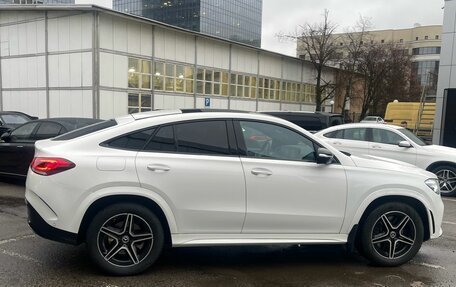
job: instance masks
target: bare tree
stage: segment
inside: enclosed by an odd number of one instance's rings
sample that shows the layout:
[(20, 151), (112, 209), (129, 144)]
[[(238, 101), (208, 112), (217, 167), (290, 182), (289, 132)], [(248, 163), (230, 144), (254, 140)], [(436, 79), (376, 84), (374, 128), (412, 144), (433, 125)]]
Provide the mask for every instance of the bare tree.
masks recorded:
[(345, 53), (340, 61), (341, 68), (345, 70), (341, 78), (342, 82), (345, 86), (345, 91), (341, 107), (342, 113), (344, 113), (347, 101), (354, 96), (352, 94), (354, 82), (360, 79), (358, 74), (359, 66), (361, 60), (364, 52), (371, 39), (369, 32), (369, 30), (372, 26), (370, 19), (360, 16), (354, 27), (346, 29), (345, 34), (341, 41), (343, 45)]
[(390, 43), (388, 44), (374, 44), (368, 45), (362, 54), (359, 65), (359, 70), (363, 75), (365, 79), (364, 95), (361, 113), (361, 118), (367, 115), (368, 110), (372, 114), (383, 114), (385, 110), (387, 103), (397, 99), (401, 100), (408, 97), (410, 90), (411, 64), (410, 54), (400, 46)]
[(326, 65), (327, 65), (334, 59), (338, 50), (337, 41), (338, 37), (334, 35), (334, 33), (337, 26), (329, 21), (329, 11), (325, 9), (323, 16), (323, 22), (314, 24), (307, 23), (301, 26), (299, 34), (291, 38), (296, 37), (299, 41), (305, 53), (307, 59), (309, 59), (316, 71), (316, 110), (321, 112), (321, 108), (324, 101), (333, 96), (334, 90), (334, 84), (324, 79), (323, 74)]

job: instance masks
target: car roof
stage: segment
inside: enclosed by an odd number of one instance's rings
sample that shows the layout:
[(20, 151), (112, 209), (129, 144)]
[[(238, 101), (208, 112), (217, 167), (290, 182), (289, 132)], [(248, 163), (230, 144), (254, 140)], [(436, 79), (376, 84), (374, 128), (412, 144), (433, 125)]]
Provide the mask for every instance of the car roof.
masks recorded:
[(34, 120), (27, 123), (34, 122), (52, 122), (60, 124), (65, 127), (68, 131), (82, 127), (96, 123), (101, 121), (103, 120), (88, 118), (79, 118), (75, 117), (73, 118), (67, 117), (64, 117), (60, 118), (54, 118), (42, 119)]
[(347, 124), (344, 124), (331, 127), (328, 128), (320, 131), (315, 134), (321, 134), (341, 129), (354, 128), (375, 128), (388, 129), (392, 129), (397, 130), (402, 128), (402, 127), (394, 125), (385, 124), (373, 123), (351, 123)]

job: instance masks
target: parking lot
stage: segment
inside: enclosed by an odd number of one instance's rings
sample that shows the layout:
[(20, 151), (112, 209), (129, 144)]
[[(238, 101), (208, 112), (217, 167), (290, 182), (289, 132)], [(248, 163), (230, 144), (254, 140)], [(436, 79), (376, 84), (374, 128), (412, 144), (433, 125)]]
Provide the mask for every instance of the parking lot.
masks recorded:
[(442, 237), (431, 242), (426, 242), (412, 262), (396, 268), (378, 268), (369, 266), (363, 258), (357, 255), (347, 255), (343, 246), (239, 247), (184, 248), (166, 251), (156, 265), (145, 273), (134, 277), (115, 277), (103, 276), (97, 268), (90, 261), (83, 245), (76, 247), (48, 241), (33, 234), (26, 221), (26, 209), (24, 203), (24, 186), (22, 182), (0, 182), (0, 286), (190, 286), (416, 286), (456, 286), (456, 198), (445, 200), (444, 233)]

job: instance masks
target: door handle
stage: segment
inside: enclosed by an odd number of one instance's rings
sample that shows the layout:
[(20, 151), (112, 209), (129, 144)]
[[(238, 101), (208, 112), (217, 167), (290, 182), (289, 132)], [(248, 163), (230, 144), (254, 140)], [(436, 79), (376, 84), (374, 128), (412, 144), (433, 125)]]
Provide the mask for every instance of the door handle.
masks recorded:
[(336, 142), (332, 142), (334, 143), (332, 144), (341, 145), (341, 142), (335, 141)]
[(170, 167), (164, 165), (152, 164), (151, 164), (147, 166), (147, 168), (148, 170), (153, 171), (159, 173), (170, 171)]
[(20, 146), (16, 146), (17, 148), (21, 148), (25, 147), (21, 145)]
[(251, 171), (252, 174), (258, 176), (268, 176), (272, 175), (272, 171), (268, 170), (269, 169), (259, 168), (253, 168)]
[(372, 148), (376, 148), (381, 149), (382, 147), (378, 145), (373, 145)]

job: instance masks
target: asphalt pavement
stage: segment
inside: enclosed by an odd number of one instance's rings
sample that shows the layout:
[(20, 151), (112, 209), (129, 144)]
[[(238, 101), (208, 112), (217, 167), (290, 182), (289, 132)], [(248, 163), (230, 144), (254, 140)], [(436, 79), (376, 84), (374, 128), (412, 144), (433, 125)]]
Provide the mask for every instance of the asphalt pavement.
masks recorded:
[(456, 198), (445, 198), (444, 233), (442, 237), (425, 243), (414, 260), (400, 267), (390, 268), (371, 267), (363, 258), (356, 254), (347, 254), (343, 246), (287, 246), (183, 248), (177, 248), (165, 252), (153, 268), (142, 274), (131, 277), (113, 277), (105, 275), (93, 265), (89, 258), (84, 245), (74, 246), (57, 243), (41, 238), (33, 233), (26, 221), (26, 209), (24, 203), (24, 186), (22, 182), (3, 181), (0, 184), (0, 286), (101, 286), (105, 287), (128, 286), (292, 286), (456, 286)]

